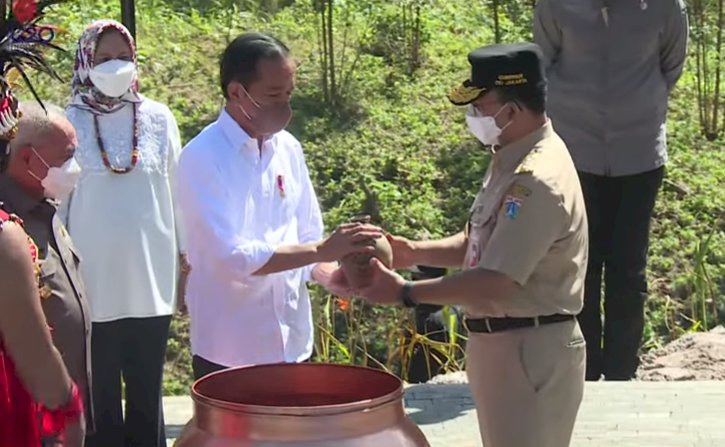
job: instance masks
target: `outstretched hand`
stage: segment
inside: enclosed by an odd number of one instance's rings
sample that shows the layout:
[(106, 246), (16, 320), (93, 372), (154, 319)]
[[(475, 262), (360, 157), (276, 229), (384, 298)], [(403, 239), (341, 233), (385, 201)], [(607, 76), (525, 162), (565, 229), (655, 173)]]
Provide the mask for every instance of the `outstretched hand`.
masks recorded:
[(328, 284), (324, 287), (331, 293), (339, 297), (344, 297), (351, 296), (355, 291), (351, 286), (342, 268), (336, 268), (330, 275)]
[(388, 268), (380, 261), (376, 258), (371, 258), (370, 263), (372, 271), (372, 282), (367, 286), (357, 291), (356, 294), (371, 303), (376, 304), (388, 305), (401, 303), (400, 296), (401, 290), (405, 282), (404, 278), (392, 270)]
[(334, 263), (321, 263), (316, 266), (312, 273), (312, 276), (315, 281), (321, 285), (329, 292), (334, 295), (344, 297), (351, 296), (354, 292), (348, 281), (344, 271)]
[(409, 269), (416, 264), (415, 255), (415, 250), (413, 242), (404, 237), (391, 235), (389, 233), (385, 235), (392, 248), (393, 254), (393, 269)]
[(348, 254), (357, 253), (372, 253), (375, 249), (374, 240), (384, 236), (382, 229), (374, 225), (358, 223), (347, 223), (341, 225), (326, 239), (322, 243), (318, 249), (323, 262), (327, 262), (338, 261)]

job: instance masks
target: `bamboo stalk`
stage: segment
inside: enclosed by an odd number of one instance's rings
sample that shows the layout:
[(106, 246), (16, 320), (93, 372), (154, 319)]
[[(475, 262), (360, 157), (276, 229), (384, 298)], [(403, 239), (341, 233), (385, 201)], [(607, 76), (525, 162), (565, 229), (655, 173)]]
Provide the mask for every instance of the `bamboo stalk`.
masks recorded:
[(327, 18), (328, 56), (328, 64), (330, 80), (330, 91), (333, 104), (337, 104), (338, 96), (335, 72), (335, 65), (334, 42), (333, 30), (334, 30), (333, 24), (334, 0), (326, 0), (328, 17)]

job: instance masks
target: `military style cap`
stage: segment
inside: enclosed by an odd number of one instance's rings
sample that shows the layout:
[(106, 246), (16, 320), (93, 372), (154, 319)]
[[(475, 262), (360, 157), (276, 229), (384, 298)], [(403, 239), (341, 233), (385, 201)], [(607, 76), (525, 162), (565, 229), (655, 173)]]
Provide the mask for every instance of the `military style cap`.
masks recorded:
[(460, 106), (469, 104), (491, 89), (504, 87), (509, 88), (525, 87), (530, 88), (543, 88), (546, 82), (542, 52), (538, 45), (531, 43), (519, 43), (517, 44), (504, 44), (492, 45), (479, 48), (469, 53), (468, 58), (471, 68), (471, 76), (460, 85), (453, 88), (448, 95), (449, 100), (454, 104)]

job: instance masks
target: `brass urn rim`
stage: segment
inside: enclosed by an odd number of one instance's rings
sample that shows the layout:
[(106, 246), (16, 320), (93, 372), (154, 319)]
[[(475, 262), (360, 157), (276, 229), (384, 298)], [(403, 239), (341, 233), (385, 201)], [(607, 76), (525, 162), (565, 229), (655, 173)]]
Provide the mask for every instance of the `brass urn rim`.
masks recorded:
[[(235, 367), (212, 373), (194, 382), (191, 395), (193, 401), (201, 405), (241, 414), (277, 416), (296, 416), (300, 417), (311, 416), (341, 415), (375, 409), (390, 404), (397, 404), (402, 405), (402, 398), (404, 394), (403, 382), (393, 374), (377, 369), (353, 365), (343, 365), (327, 363), (289, 363), (285, 364), (270, 364)], [(271, 371), (282, 366), (289, 371), (337, 370), (344, 373), (368, 376), (384, 382), (384, 390), (377, 393), (372, 392), (370, 397), (363, 398), (337, 403), (318, 405), (269, 405), (253, 403), (247, 403), (211, 396), (202, 389), (220, 378), (247, 373), (263, 373), (265, 369)]]

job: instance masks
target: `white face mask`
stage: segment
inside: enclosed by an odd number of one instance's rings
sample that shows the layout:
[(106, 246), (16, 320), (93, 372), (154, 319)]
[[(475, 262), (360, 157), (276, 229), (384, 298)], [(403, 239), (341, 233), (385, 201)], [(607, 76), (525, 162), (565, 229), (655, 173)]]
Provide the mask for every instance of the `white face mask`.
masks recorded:
[(129, 91), (134, 79), (136, 72), (136, 68), (134, 62), (114, 59), (95, 66), (90, 72), (90, 78), (95, 87), (105, 95), (112, 98), (117, 98), (122, 96)]
[(499, 144), (499, 138), (504, 129), (510, 125), (512, 121), (509, 121), (503, 128), (499, 128), (495, 120), (498, 115), (508, 104), (504, 104), (493, 116), (479, 116), (475, 107), (471, 106), (466, 114), (466, 119), (470, 132), (485, 145), (495, 146)]
[(49, 168), (45, 177), (41, 179), (29, 170), (28, 173), (40, 182), (44, 190), (45, 197), (57, 200), (61, 200), (65, 198), (72, 192), (76, 185), (79, 177), (81, 173), (81, 169), (74, 157), (69, 158), (61, 167), (50, 167), (42, 157), (37, 152), (33, 147), (33, 151), (45, 166)]

